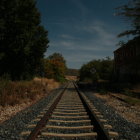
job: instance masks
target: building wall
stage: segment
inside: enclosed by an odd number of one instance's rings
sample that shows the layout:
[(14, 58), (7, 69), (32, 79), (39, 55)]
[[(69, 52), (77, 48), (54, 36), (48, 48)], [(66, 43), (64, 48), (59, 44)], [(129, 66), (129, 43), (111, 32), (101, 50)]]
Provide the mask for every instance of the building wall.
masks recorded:
[(115, 74), (119, 81), (131, 81), (135, 80), (139, 81), (140, 77), (140, 44), (137, 42), (128, 42), (127, 44), (122, 47), (121, 47), (115, 51), (114, 52), (114, 59), (115, 63), (114, 66), (114, 70)]

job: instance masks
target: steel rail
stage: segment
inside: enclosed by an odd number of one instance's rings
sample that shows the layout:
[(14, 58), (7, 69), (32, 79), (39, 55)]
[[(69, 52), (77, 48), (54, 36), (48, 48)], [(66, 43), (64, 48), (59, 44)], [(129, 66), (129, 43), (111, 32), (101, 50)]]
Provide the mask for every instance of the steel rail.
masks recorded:
[(57, 105), (60, 100), (68, 85), (66, 86), (65, 86), (63, 90), (58, 97), (57, 97), (48, 110), (44, 115), (40, 121), (38, 122), (36, 126), (27, 138), (27, 140), (36, 140), (34, 139), (38, 136), (36, 135), (39, 135), (41, 130), (42, 130), (43, 126), (44, 128), (47, 122), (51, 116), (53, 112), (53, 111)]
[(97, 136), (97, 140), (111, 140), (111, 138), (110, 138), (108, 133), (107, 132), (104, 128), (104, 127), (100, 121), (94, 113), (92, 109), (88, 103), (83, 97), (81, 93), (76, 84), (76, 83), (73, 82), (74, 85), (76, 90), (77, 90), (78, 93), (81, 100), (82, 100), (83, 104), (84, 105), (86, 109), (89, 114), (91, 121), (91, 122), (94, 127), (94, 128), (98, 135)]

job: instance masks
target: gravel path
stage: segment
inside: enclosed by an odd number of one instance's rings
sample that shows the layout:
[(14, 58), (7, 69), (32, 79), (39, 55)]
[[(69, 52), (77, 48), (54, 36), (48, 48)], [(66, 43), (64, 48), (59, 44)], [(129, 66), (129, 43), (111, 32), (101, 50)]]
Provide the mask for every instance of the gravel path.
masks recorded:
[(20, 140), (19, 136), (21, 132), (25, 129), (26, 129), (26, 125), (38, 115), (38, 113), (42, 111), (53, 98), (57, 95), (60, 90), (60, 89), (60, 88), (53, 91), (46, 97), (40, 100), (40, 101), (26, 109), (18, 113), (9, 120), (8, 120), (5, 122), (1, 124), (0, 125), (0, 140)]
[(118, 114), (117, 113), (114, 108), (111, 107), (105, 104), (105, 101), (94, 96), (93, 92), (84, 92), (86, 96), (90, 99), (98, 110), (102, 113), (104, 117), (108, 122), (108, 124), (109, 124), (113, 126), (113, 130), (119, 133), (119, 140), (140, 140), (140, 125), (139, 125), (129, 122), (123, 118)]

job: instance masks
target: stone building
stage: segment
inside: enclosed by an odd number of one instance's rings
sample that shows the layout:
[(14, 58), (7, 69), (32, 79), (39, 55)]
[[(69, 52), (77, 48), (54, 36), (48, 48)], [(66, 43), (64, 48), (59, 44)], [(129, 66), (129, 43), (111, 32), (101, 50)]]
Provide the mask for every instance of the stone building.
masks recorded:
[(128, 43), (126, 44), (114, 51), (114, 71), (117, 78), (117, 80), (122, 81), (134, 82), (135, 81), (140, 81), (140, 38), (136, 37), (138, 38), (136, 38), (132, 40), (128, 41)]

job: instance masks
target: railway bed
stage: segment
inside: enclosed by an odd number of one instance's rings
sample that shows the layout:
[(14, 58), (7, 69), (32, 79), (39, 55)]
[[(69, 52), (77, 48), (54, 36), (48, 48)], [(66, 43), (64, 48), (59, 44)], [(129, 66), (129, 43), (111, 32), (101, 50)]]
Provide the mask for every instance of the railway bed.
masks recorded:
[(116, 132), (112, 132), (112, 126), (108, 124), (107, 123), (103, 116), (94, 106), (86, 96), (81, 92), (79, 90), (75, 83), (70, 82), (49, 104), (46, 108), (44, 108), (42, 112), (38, 115), (36, 119), (32, 120), (32, 122), (26, 126), (28, 131), (23, 131), (21, 134), (21, 140), (27, 139), (28, 140), (52, 140), (57, 139), (57, 140), (61, 139), (66, 140), (64, 139), (72, 140), (70, 139), (83, 140), (110, 140), (117, 139), (118, 135), (118, 133)]

